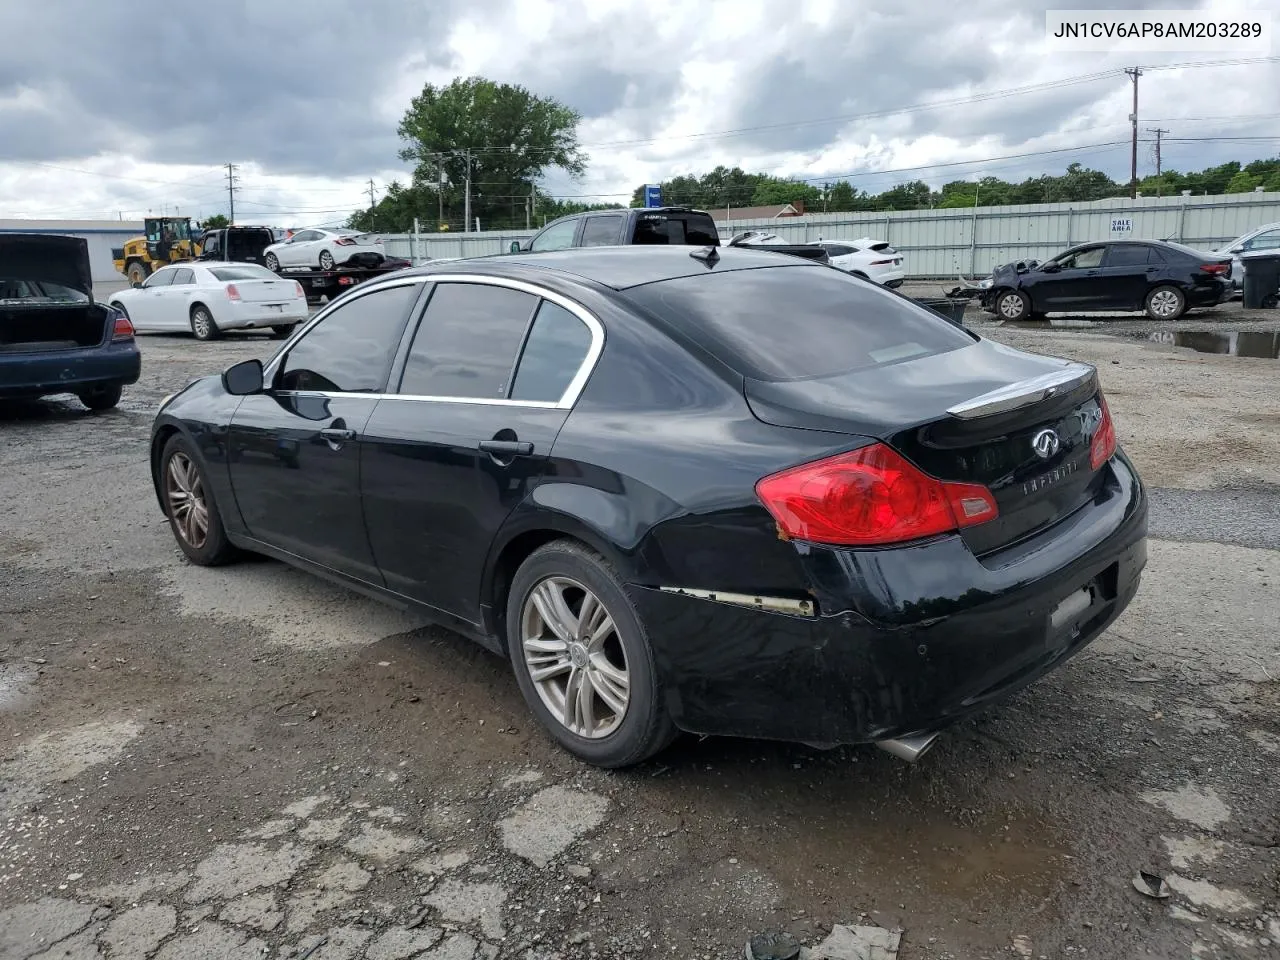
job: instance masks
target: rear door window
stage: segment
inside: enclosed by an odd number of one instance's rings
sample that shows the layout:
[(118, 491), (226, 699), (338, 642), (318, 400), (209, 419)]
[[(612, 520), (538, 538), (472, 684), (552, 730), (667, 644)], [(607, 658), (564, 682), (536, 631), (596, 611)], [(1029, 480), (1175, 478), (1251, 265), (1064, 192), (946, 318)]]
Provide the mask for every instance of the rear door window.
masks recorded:
[(1110, 247), (1107, 252), (1105, 266), (1110, 267), (1118, 267), (1138, 265), (1145, 265), (1150, 262), (1151, 248), (1144, 245), (1133, 245), (1125, 244)]
[(516, 359), (539, 298), (529, 293), (491, 284), (440, 282), (435, 288), (411, 345), (398, 393), (411, 396), (476, 399), (506, 399)]
[(544, 300), (540, 305), (520, 359), (510, 396), (514, 400), (554, 403), (559, 401), (587, 358), (592, 339), (591, 331), (581, 319), (557, 304)]
[(620, 214), (611, 216), (594, 216), (586, 218), (580, 245), (586, 247), (608, 245), (618, 245), (620, 238), (623, 218)]
[(799, 265), (696, 275), (634, 287), (623, 294), (748, 377), (776, 381), (826, 377), (942, 353), (972, 345), (974, 338), (938, 315), (902, 297), (838, 271)]

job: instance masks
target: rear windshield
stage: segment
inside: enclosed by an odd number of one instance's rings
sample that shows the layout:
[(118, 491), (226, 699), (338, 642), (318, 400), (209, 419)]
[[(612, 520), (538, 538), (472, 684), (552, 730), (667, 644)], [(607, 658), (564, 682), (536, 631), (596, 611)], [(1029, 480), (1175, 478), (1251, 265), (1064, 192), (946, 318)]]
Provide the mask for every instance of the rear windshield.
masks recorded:
[(706, 214), (670, 214), (656, 213), (638, 215), (634, 231), (633, 243), (639, 245), (719, 245), (719, 234), (711, 217)]
[(88, 303), (90, 298), (84, 292), (49, 281), (24, 279), (11, 279), (0, 277), (0, 302), (19, 302), (33, 304)]
[(803, 266), (788, 266), (695, 275), (636, 287), (624, 293), (636, 303), (694, 338), (745, 376), (774, 381), (825, 377), (939, 354), (971, 345), (974, 338), (937, 314), (902, 297), (837, 270)]
[(210, 268), (210, 272), (220, 281), (278, 279), (277, 275), (264, 267), (250, 264)]

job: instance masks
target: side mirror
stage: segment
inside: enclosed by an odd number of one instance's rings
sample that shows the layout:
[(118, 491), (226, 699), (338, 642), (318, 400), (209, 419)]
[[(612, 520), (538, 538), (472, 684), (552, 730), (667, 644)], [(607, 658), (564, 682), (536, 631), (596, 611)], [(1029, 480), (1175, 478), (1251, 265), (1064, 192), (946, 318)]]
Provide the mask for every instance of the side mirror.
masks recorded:
[(254, 358), (236, 364), (226, 369), (221, 376), (224, 388), (230, 395), (243, 396), (261, 393), (263, 389), (263, 366), (260, 360)]
[(134, 289), (138, 289), (142, 288), (143, 284), (141, 281), (136, 281), (131, 281), (131, 287)]
[(522, 252), (522, 242), (519, 240), (513, 240), (510, 245), (509, 252), (513, 253)]
[(1238, 254), (1244, 251), (1244, 245), (1239, 245), (1231, 248), (1229, 252), (1233, 254)]
[(1061, 271), (1061, 265), (1056, 262), (1049, 262), (1042, 265), (1040, 268), (1044, 273), (1055, 273)]

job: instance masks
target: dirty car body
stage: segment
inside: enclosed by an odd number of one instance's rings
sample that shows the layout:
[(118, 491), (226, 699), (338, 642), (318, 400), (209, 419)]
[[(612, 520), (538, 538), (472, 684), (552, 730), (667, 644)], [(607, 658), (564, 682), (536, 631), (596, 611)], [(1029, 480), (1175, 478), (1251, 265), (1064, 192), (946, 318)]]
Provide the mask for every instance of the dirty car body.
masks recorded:
[(87, 243), (83, 238), (45, 234), (0, 234), (0, 397), (33, 398), (64, 393), (76, 394), (93, 409), (113, 406), (124, 386), (138, 381), (141, 361), (130, 322), (116, 309), (94, 301)]
[(1021, 260), (996, 267), (982, 300), (984, 309), (1008, 320), (1048, 315), (1132, 314), (1146, 310), (1155, 320), (1174, 320), (1189, 308), (1214, 306), (1230, 298), (1231, 259), (1165, 241), (1124, 241), (1079, 244), (1046, 261)]
[[(233, 394), (237, 371), (198, 381), (161, 407), (153, 431), (153, 474), (165, 506), (165, 452), (186, 438), (215, 496), (229, 540), (426, 613), (500, 653), (518, 642), (507, 596), (524, 565), (551, 541), (570, 541), (617, 574), (652, 661), (658, 711), (679, 730), (830, 744), (893, 741), (932, 733), (1049, 672), (1096, 637), (1132, 600), (1145, 562), (1146, 504), (1138, 474), (1120, 449), (1093, 367), (1016, 351), (976, 336), (890, 291), (806, 260), (728, 246), (708, 258), (669, 248), (576, 250), (429, 265), (364, 285), (312, 319), (265, 369), (260, 387)], [(516, 330), (511, 359), (485, 397), (438, 396), (411, 381), (418, 333), (451, 323), (446, 305), (471, 286), (529, 294), (528, 317), (540, 315), (536, 300), (570, 306), (584, 325), (579, 349), (565, 352), (555, 401), (525, 402), (517, 393), (537, 331)], [(290, 359), (336, 312), (380, 291), (394, 308), (383, 325), (385, 368), (368, 384), (281, 381)], [(621, 760), (567, 744), (584, 758), (612, 766)], [(450, 370), (467, 360), (449, 353)]]

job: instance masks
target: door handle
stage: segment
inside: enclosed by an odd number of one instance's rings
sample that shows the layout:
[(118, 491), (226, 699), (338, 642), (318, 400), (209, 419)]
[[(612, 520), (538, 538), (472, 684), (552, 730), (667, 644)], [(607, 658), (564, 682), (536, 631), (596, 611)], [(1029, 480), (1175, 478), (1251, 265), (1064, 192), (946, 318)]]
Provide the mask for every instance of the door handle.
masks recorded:
[(1096, 269), (1087, 271), (1087, 276), (1094, 276), (1099, 275), (1100, 271)]
[(527, 456), (533, 453), (534, 447), (533, 443), (511, 440), (483, 440), (478, 443), (478, 450), (499, 457)]
[(325, 439), (331, 443), (343, 443), (354, 439), (357, 433), (353, 430), (348, 428), (339, 428), (332, 427), (320, 430), (320, 435)]

